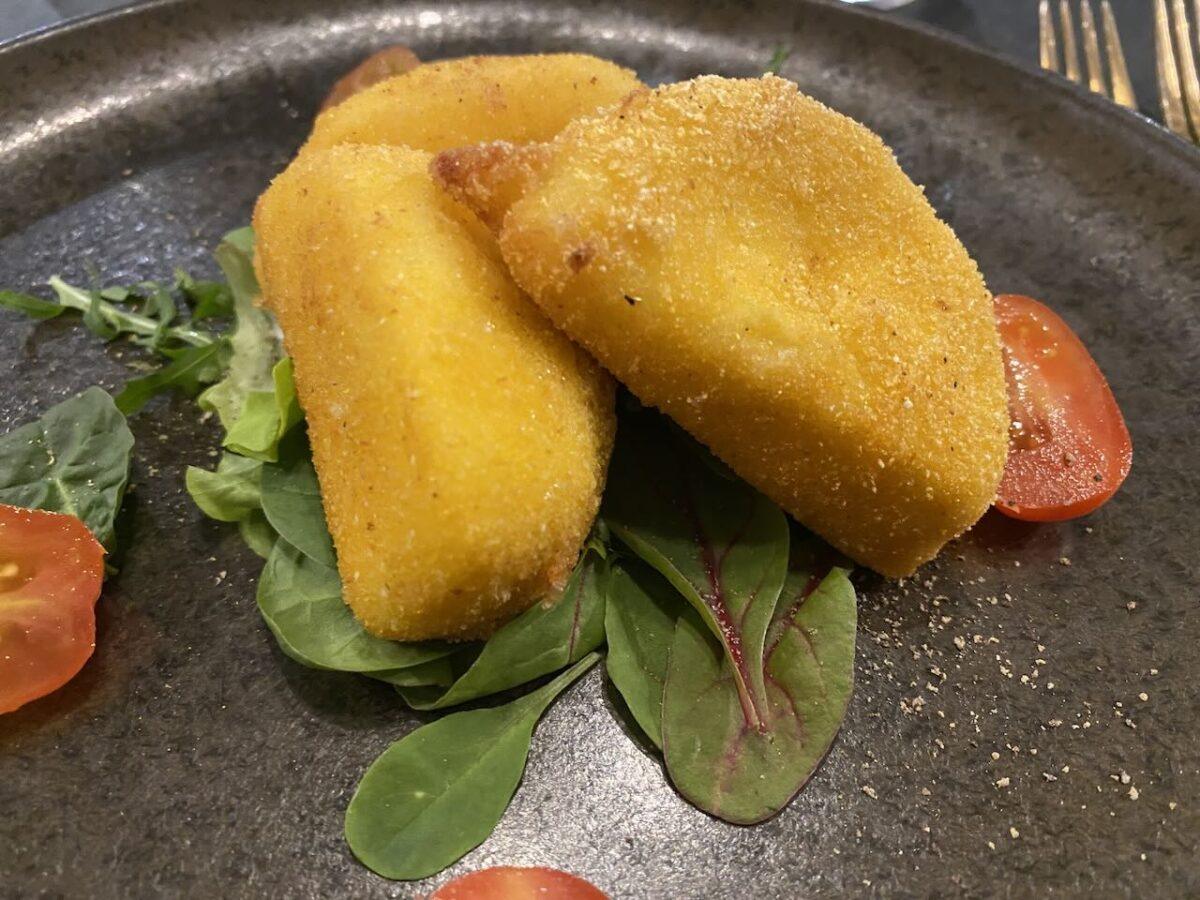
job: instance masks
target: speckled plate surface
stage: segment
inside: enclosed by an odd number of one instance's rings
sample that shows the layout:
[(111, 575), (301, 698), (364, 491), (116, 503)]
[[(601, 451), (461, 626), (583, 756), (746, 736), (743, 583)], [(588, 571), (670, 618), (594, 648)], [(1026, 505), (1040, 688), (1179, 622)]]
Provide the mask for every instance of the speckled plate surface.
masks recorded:
[[(1194, 513), (1200, 496), (1200, 154), (1147, 123), (1059, 82), (878, 17), (811, 3), (658, 1), (627, 13), (608, 3), (467, 2), (454, 4), (206, 0), (117, 14), (0, 49), (0, 285), (30, 289), (52, 274), (116, 281), (167, 276), (175, 265), (210, 273), (209, 250), (224, 230), (247, 222), (253, 199), (298, 144), (325, 85), (370, 48), (403, 40), (424, 56), (578, 48), (631, 64), (648, 80), (759, 73), (778, 43), (795, 49), (784, 71), (806, 90), (879, 131), (978, 259), (993, 289), (1034, 294), (1054, 305), (1082, 336), (1109, 377), (1135, 439), (1134, 469), (1119, 498), (1086, 521), (1033, 528), (991, 517), (906, 585), (862, 577), (857, 689), (843, 730), (824, 765), (792, 807), (762, 827), (738, 828), (709, 819), (673, 794), (657, 761), (625, 733), (598, 670), (569, 691), (539, 727), (523, 786), (493, 837), (442, 877), (421, 885), (388, 884), (354, 862), (342, 839), (343, 808), (366, 765), (418, 721), (386, 687), (354, 676), (305, 670), (283, 657), (258, 617), (252, 597), (259, 564), (231, 531), (201, 518), (181, 490), (184, 465), (210, 462), (215, 435), (187, 401), (162, 399), (132, 423), (138, 442), (120, 572), (104, 589), (97, 655), (67, 689), (0, 720), (0, 897), (362, 897), (418, 895), (448, 875), (496, 863), (555, 865), (583, 874), (616, 897), (1195, 895), (1200, 891), (1200, 534)], [(39, 325), (0, 312), (0, 421), (6, 430), (88, 384), (120, 385), (128, 360), (62, 320)]]

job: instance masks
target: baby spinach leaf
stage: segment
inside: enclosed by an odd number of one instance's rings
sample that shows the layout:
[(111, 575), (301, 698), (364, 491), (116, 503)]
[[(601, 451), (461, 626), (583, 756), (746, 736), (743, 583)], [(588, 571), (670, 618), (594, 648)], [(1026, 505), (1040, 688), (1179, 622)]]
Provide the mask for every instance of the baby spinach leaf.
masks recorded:
[(102, 544), (112, 550), (114, 521), (127, 485), (134, 438), (121, 414), (106, 391), (94, 386), (48, 410), (41, 418), (0, 437), (0, 503), (71, 514), (82, 520)]
[(674, 633), (663, 700), (663, 747), (668, 774), (680, 793), (690, 802), (712, 815), (737, 824), (753, 824), (776, 814), (802, 788), (826, 754), (844, 718), (852, 687), (856, 617), (854, 591), (844, 570), (836, 568), (823, 572), (802, 568), (789, 571), (785, 592), (770, 628), (765, 657), (766, 695), (761, 726), (751, 728), (744, 716), (732, 667), (727, 655), (692, 613), (681, 618)]
[(303, 416), (299, 406), (294, 384), (292, 360), (284, 357), (272, 369), (273, 391), (251, 391), (246, 395), (242, 413), (226, 435), (222, 446), (238, 454), (267, 462), (277, 462), (279, 442), (290, 429), (300, 422)]
[(441, 709), (516, 687), (575, 662), (598, 647), (604, 640), (604, 601), (608, 571), (607, 562), (594, 550), (588, 550), (575, 568), (560, 599), (549, 605), (538, 603), (498, 630), (483, 646), (482, 650), (470, 666), (445, 692), (432, 696), (426, 691), (400, 691), (408, 704), (418, 709)]
[(187, 348), (179, 352), (169, 364), (145, 376), (129, 380), (115, 399), (117, 407), (126, 415), (131, 415), (141, 410), (150, 399), (162, 392), (175, 388), (190, 396), (196, 395), (204, 385), (209, 384), (221, 377), (226, 349), (223, 340), (207, 345)]
[(420, 688), (443, 689), (454, 682), (456, 675), (454, 663), (456, 654), (463, 651), (456, 651), (450, 655), (405, 668), (366, 673), (369, 677), (391, 684), (398, 688)]
[(679, 593), (657, 572), (637, 559), (626, 559), (612, 565), (605, 609), (605, 631), (608, 647), (606, 658), (607, 674), (621, 694), (639, 726), (656, 746), (662, 747), (661, 723), (663, 690), (667, 672), (667, 664), (677, 619), (688, 608)]
[(787, 519), (779, 508), (741, 481), (723, 476), (721, 468), (705, 460), (706, 452), (680, 431), (645, 413), (625, 417), (612, 462), (604, 514), (611, 530), (636, 554), (664, 575), (697, 611), (708, 628), (721, 642), (733, 665), (732, 674), (747, 724), (756, 729), (764, 725), (765, 684), (763, 677), (763, 654), (767, 630), (786, 575), (789, 537)]
[(189, 466), (185, 475), (185, 482), (189, 495), (204, 514), (213, 519), (225, 522), (239, 522), (249, 517), (253, 512), (261, 510), (261, 484), (262, 462), (233, 454), (223, 453), (215, 471)]
[(198, 400), (202, 408), (216, 412), (224, 429), (231, 430), (241, 415), (248, 395), (251, 391), (269, 391), (273, 389), (272, 369), (280, 354), (273, 316), (257, 305), (260, 291), (253, 267), (253, 231), (248, 227), (228, 233), (215, 252), (216, 259), (226, 277), (234, 299), (234, 326), (228, 339), (231, 350), (225, 377), (202, 394)]
[(297, 430), (281, 442), (278, 464), (264, 464), (261, 483), (263, 511), (268, 521), (283, 539), (316, 561), (330, 567), (336, 566), (336, 558), (332, 541), (327, 527), (316, 474), (312, 463), (306, 436), (303, 430)]
[(56, 317), (66, 310), (64, 306), (32, 295), (6, 290), (0, 290), (0, 307), (23, 313), (33, 318), (42, 320)]
[(237, 523), (240, 537), (253, 552), (264, 560), (268, 558), (277, 540), (277, 534), (267, 521), (261, 510), (255, 510)]
[(275, 543), (259, 581), (257, 600), (261, 614), (284, 652), (297, 662), (313, 668), (370, 673), (406, 668), (449, 655), (456, 647), (442, 642), (402, 643), (378, 638), (365, 631), (343, 600), (338, 571), (313, 560), (280, 538)]
[(551, 701), (599, 660), (599, 653), (591, 653), (545, 686), (503, 706), (455, 713), (419, 728), (392, 745), (366, 771), (346, 812), (345, 835), (356, 857), (375, 872), (387, 878), (409, 880), (427, 877), (445, 868), (486, 839), (502, 816), (521, 778), (535, 726)]

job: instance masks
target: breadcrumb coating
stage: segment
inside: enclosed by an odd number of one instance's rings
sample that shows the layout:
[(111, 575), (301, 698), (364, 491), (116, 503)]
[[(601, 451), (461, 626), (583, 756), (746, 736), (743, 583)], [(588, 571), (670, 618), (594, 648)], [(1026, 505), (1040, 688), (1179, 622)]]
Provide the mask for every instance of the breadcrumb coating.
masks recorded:
[(319, 115), (306, 147), (314, 149), (348, 143), (406, 146), (431, 152), (488, 141), (532, 142), (552, 139), (569, 121), (615, 103), (641, 85), (633, 72), (596, 57), (578, 54), (550, 54), (519, 56), (477, 56), (427, 63), (368, 87)]
[(476, 638), (563, 586), (596, 514), (614, 430), (613, 382), (591, 359), (552, 326), (510, 279), (492, 235), (470, 212), (436, 187), (428, 175), (429, 155), (404, 148), (349, 145), (305, 152), (268, 188), (255, 209), (256, 259), (266, 302), (279, 318), (306, 417), (328, 523), (336, 546), (345, 599), (370, 633), (393, 639)]
[[(743, 81), (709, 76), (632, 95), (615, 108), (572, 124), (540, 151), (514, 150), (513, 159), (471, 172), (438, 160), (434, 173), (454, 172), (453, 189), (501, 226), (501, 250), (516, 280), (563, 330), (586, 347), (643, 401), (668, 413), (752, 484), (852, 558), (888, 576), (905, 576), (978, 519), (992, 502), (1006, 461), (1008, 421), (1003, 368), (991, 297), (974, 262), (876, 135), (773, 76)], [(521, 185), (524, 193), (506, 210), (512, 189), (489, 190), (489, 170)]]

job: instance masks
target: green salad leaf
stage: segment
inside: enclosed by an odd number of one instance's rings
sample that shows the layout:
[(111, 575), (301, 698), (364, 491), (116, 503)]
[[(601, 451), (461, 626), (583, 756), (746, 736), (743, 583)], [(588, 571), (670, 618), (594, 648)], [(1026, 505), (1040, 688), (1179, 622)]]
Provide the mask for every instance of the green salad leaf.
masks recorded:
[(340, 580), (336, 569), (322, 564), (302, 553), (282, 538), (274, 544), (259, 581), (257, 600), (261, 614), (285, 654), (303, 665), (313, 668), (353, 672), (377, 673), (414, 666), (449, 655), (455, 651), (455, 646), (444, 642), (424, 642), (404, 643), (375, 637), (366, 632), (343, 600)]
[(192, 322), (214, 318), (225, 318), (234, 315), (234, 298), (229, 286), (226, 282), (196, 280), (184, 271), (176, 270), (175, 275), (176, 288), (182, 293), (186, 300), (192, 307)]
[(189, 494), (198, 507), (210, 518), (224, 522), (241, 522), (262, 509), (261, 488), (262, 462), (229, 453), (223, 453), (215, 472), (189, 465), (185, 475), (185, 483)]
[(677, 620), (688, 607), (679, 593), (657, 572), (638, 559), (624, 559), (612, 565), (605, 611), (605, 631), (608, 648), (606, 659), (607, 674), (622, 696), (639, 726), (657, 747), (662, 748), (662, 705), (669, 655)]
[(738, 824), (755, 824), (779, 812), (804, 785), (826, 754), (844, 718), (852, 688), (856, 621), (856, 599), (845, 569), (811, 566), (815, 555), (799, 552), (772, 622), (764, 660), (766, 692), (758, 725), (746, 721), (730, 657), (691, 611), (678, 621), (671, 648), (663, 701), (662, 726), (664, 755), (668, 773), (679, 792), (694, 805), (724, 820)]
[(208, 345), (186, 348), (177, 352), (170, 363), (153, 371), (145, 376), (129, 380), (115, 399), (117, 407), (126, 415), (131, 415), (141, 410), (151, 398), (170, 389), (179, 389), (188, 396), (196, 396), (205, 385), (210, 384), (220, 378), (224, 365), (225, 344), (221, 340)]
[(778, 75), (786, 62), (792, 54), (793, 50), (780, 45), (775, 50), (772, 56), (764, 70), (764, 74), (773, 74)]
[(251, 391), (246, 395), (241, 415), (228, 431), (223, 442), (225, 448), (237, 454), (267, 462), (277, 462), (279, 442), (303, 417), (295, 390), (292, 359), (284, 357), (272, 369), (273, 390), (269, 391)]
[(454, 713), (419, 728), (390, 746), (366, 771), (346, 811), (345, 834), (355, 856), (376, 873), (391, 879), (417, 879), (427, 877), (450, 865), (487, 838), (503, 814), (523, 774), (535, 726), (552, 701), (599, 660), (599, 654), (591, 653), (541, 688), (502, 706)]
[(278, 536), (267, 520), (261, 510), (257, 510), (237, 523), (239, 535), (243, 541), (253, 552), (264, 560), (268, 558), (276, 542)]
[(604, 640), (604, 607), (608, 573), (608, 563), (595, 549), (588, 549), (574, 570), (561, 597), (551, 604), (538, 603), (498, 630), (483, 646), (469, 668), (445, 691), (425, 689), (401, 690), (401, 694), (412, 707), (424, 710), (445, 708), (516, 687), (573, 663), (600, 646)]
[[(169, 308), (164, 304), (159, 286), (150, 282), (152, 297), (148, 309), (156, 315), (149, 315), (126, 308), (123, 304), (140, 296), (127, 288), (108, 288), (100, 291), (86, 290), (69, 284), (55, 275), (47, 281), (63, 310), (70, 309), (83, 313), (83, 323), (95, 334), (105, 340), (111, 340), (121, 335), (128, 335), (140, 340), (158, 351), (169, 344), (199, 347), (210, 345), (219, 339), (213, 333), (184, 324), (171, 324), (177, 311), (172, 300)], [(163, 322), (160, 317), (168, 314), (171, 320)]]
[(232, 295), (235, 321), (228, 338), (230, 353), (224, 378), (200, 395), (199, 402), (202, 409), (216, 412), (225, 431), (231, 430), (242, 414), (247, 396), (254, 391), (274, 391), (272, 372), (280, 353), (274, 320), (270, 314), (257, 305), (261, 294), (253, 266), (253, 230), (247, 227), (228, 233), (215, 251), (218, 263), (226, 277)]
[(789, 539), (788, 522), (780, 509), (742, 481), (724, 477), (718, 467), (705, 460), (706, 452), (681, 432), (648, 413), (628, 416), (614, 452), (604, 510), (607, 525), (630, 549), (666, 577), (693, 606), (714, 636), (721, 641), (733, 666), (732, 673), (748, 725), (758, 727), (763, 723), (765, 695), (763, 657), (766, 635), (787, 572)]
[(22, 313), (36, 319), (44, 320), (56, 317), (66, 311), (67, 307), (29, 294), (7, 290), (0, 290), (0, 307)]
[(456, 650), (446, 656), (405, 668), (377, 672), (363, 673), (374, 679), (391, 684), (397, 688), (445, 688), (454, 682), (458, 670), (456, 663), (460, 654), (473, 654), (475, 647), (466, 645), (463, 650)]
[[(300, 418), (290, 383), (290, 370), (272, 373), (280, 351), (273, 317), (256, 305), (259, 291), (253, 268), (253, 233), (247, 227), (227, 234), (215, 254), (230, 282), (198, 281), (178, 270), (172, 285), (149, 281), (129, 287), (112, 286), (93, 291), (77, 287), (56, 276), (48, 280), (57, 302), (13, 291), (0, 291), (0, 305), (40, 319), (55, 317), (68, 309), (81, 312), (84, 325), (106, 341), (123, 335), (169, 359), (167, 366), (129, 381), (115, 402), (126, 415), (139, 411), (151, 397), (170, 389), (180, 389), (190, 396), (200, 393), (201, 408), (216, 412), (227, 430), (238, 427), (245, 405), (251, 405), (253, 414), (239, 427), (227, 449), (272, 461), (276, 439)], [(233, 317), (232, 328), (226, 333), (195, 327), (199, 321)], [(177, 293), (192, 315), (181, 321)]]
[(0, 437), (0, 503), (70, 514), (82, 520), (105, 547), (111, 550), (114, 542), (114, 522), (126, 489), (134, 440), (123, 416), (106, 391), (94, 386), (48, 410), (41, 418)]
[(298, 429), (280, 443), (278, 463), (263, 466), (261, 483), (263, 511), (267, 520), (283, 539), (316, 561), (328, 567), (336, 566), (334, 547), (326, 523), (318, 482), (304, 430)]

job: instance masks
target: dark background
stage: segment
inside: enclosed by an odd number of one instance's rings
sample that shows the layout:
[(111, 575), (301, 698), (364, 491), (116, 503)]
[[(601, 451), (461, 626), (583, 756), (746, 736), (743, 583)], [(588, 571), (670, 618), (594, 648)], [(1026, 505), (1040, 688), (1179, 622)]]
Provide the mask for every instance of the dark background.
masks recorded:
[[(915, 19), (954, 33), (972, 42), (1033, 64), (1038, 62), (1037, 29), (1037, 0), (917, 0), (891, 14)], [(1153, 17), (1151, 0), (1110, 0), (1116, 15), (1128, 65), (1142, 113), (1161, 119), (1154, 69)], [(66, 19), (127, 5), (128, 0), (4, 0), (0, 5), (0, 43), (26, 32), (51, 26)]]

